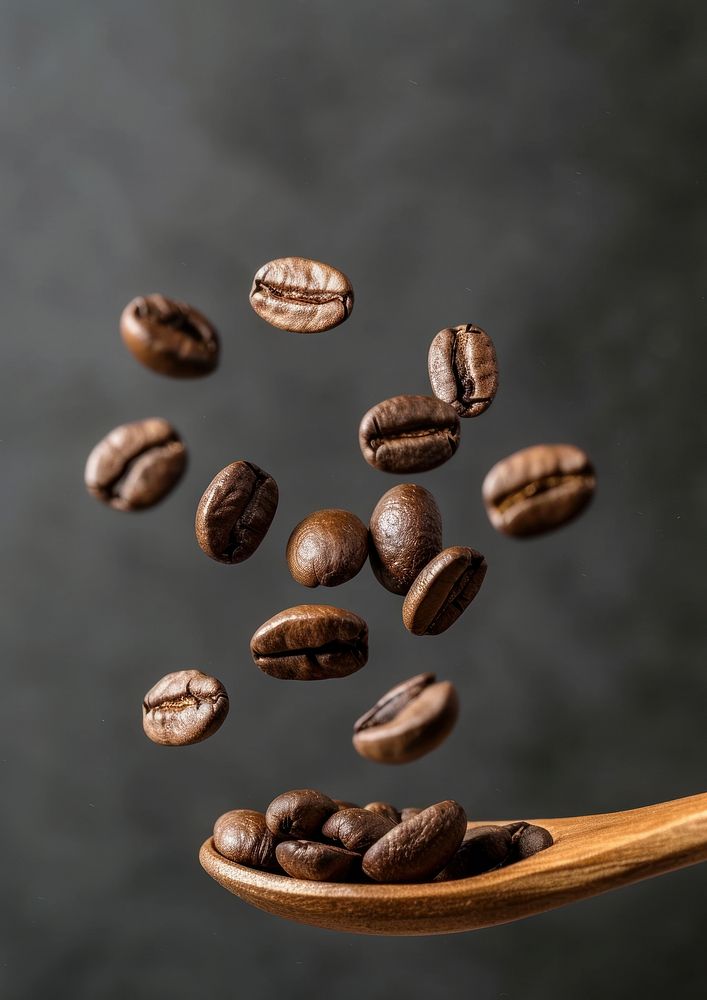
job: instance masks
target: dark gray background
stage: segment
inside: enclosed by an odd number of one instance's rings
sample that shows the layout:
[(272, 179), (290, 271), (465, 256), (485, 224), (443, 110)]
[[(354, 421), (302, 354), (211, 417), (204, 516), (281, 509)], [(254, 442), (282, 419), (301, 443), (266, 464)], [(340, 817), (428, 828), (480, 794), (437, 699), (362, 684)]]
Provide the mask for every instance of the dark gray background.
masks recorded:
[[(344, 798), (421, 804), (455, 796), (474, 817), (566, 815), (640, 805), (705, 789), (704, 546), (705, 471), (704, 324), (704, 4), (623, 0), (324, 2), (17, 2), (0, 3), (0, 284), (2, 288), (3, 682), (0, 729), (5, 871), (0, 976), (7, 998), (56, 997), (337, 996), (612, 997), (703, 994), (706, 869), (695, 868), (518, 924), (469, 935), (420, 940), (350, 938), (282, 922), (247, 907), (209, 880), (196, 863), (197, 848), (222, 810), (263, 806), (282, 789), (312, 785)], [(317, 506), (347, 506), (364, 518), (393, 479), (366, 466), (355, 432), (364, 409), (391, 394), (427, 391), (426, 347), (438, 328), (473, 320), (496, 339), (503, 376), (498, 400), (485, 417), (464, 423), (462, 448), (450, 464), (418, 478), (440, 498), (447, 544), (472, 544), (487, 554), (490, 570), (477, 603), (448, 635), (428, 640), (406, 634), (398, 600), (378, 587), (368, 568), (339, 591), (307, 592), (289, 579), (282, 552), (292, 525)], [(581, 520), (551, 537), (523, 544), (495, 535), (481, 509), (479, 486), (489, 466), (514, 449), (543, 440), (576, 442), (592, 454), (601, 483), (595, 503)], [(345, 681), (300, 686), (261, 675), (249, 659), (248, 637), (275, 610), (309, 600), (337, 603), (362, 613), (371, 627), (368, 667)], [(190, 445), (191, 467), (177, 493), (153, 512), (130, 517), (97, 505), (82, 489), (83, 464), (92, 445), (116, 424), (150, 415), (172, 419)], [(428, 668), (457, 683), (463, 706), (457, 730), (439, 751), (406, 769), (385, 769), (358, 759), (350, 746), (351, 721), (394, 682)], [(121, 308), (133, 295), (156, 290), (191, 301), (215, 321), (224, 339), (221, 370), (208, 379), (184, 383), (153, 375), (125, 352), (116, 330)], [(280, 483), (281, 507), (265, 542), (249, 562), (231, 569), (208, 561), (195, 545), (192, 526), (197, 498), (218, 468), (241, 456), (265, 467)], [(353, 317), (336, 332), (305, 338), (268, 328), (248, 307), (250, 280), (263, 261), (292, 253), (327, 260), (350, 274), (357, 294)], [(213, 740), (181, 751), (156, 748), (141, 734), (140, 705), (144, 692), (165, 672), (192, 665), (215, 673), (231, 692), (231, 716)]]

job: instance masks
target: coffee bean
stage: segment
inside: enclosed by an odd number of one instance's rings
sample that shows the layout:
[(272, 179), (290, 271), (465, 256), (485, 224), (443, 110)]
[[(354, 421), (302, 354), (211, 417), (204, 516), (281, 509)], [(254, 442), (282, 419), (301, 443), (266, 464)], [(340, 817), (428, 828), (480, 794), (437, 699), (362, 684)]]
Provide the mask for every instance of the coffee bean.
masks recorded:
[(581, 449), (572, 445), (536, 445), (517, 452), (497, 463), (488, 473), (482, 487), (483, 500), (491, 523), (498, 531), (518, 537), (534, 535), (559, 527), (578, 515), (592, 499), (596, 483), (595, 473), (587, 456)]
[(461, 417), (473, 417), (483, 413), (491, 404), (498, 389), (498, 370), (495, 350), (492, 340), (484, 330), (472, 323), (444, 329), (435, 336), (429, 349), (428, 364), (430, 381), (435, 396), (451, 404)]
[(397, 824), (401, 821), (401, 814), (395, 807), (390, 804), (385, 802), (376, 801), (368, 804), (363, 807), (369, 811), (385, 816)]
[(385, 588), (394, 593), (404, 596), (422, 569), (442, 549), (442, 521), (440, 511), (432, 494), (423, 487), (413, 484), (401, 484), (386, 492), (378, 502), (371, 516), (369, 527), (370, 533), (369, 543), (371, 566), (375, 575)]
[(133, 511), (153, 506), (166, 496), (180, 479), (186, 467), (187, 457), (186, 449), (173, 427), (164, 419), (150, 418), (117, 427), (98, 443), (89, 455), (85, 469), (85, 484), (90, 494), (115, 509), (126, 511)]
[(295, 581), (307, 587), (326, 586), (337, 586), (350, 580), (360, 571), (368, 556), (368, 530), (359, 518), (345, 510), (327, 509), (311, 513), (298, 524), (291, 534), (287, 544), (286, 557), (290, 572)]
[(133, 355), (142, 363), (158, 373), (175, 377), (196, 377), (209, 374), (218, 366), (220, 348), (218, 336), (212, 324), (195, 308), (184, 303), (169, 299), (158, 293), (133, 299), (125, 308), (121, 316), (120, 329), (124, 343)]
[(216, 475), (204, 493), (198, 506), (195, 521), (196, 538), (202, 550), (214, 560), (227, 564), (237, 564), (250, 557), (258, 547), (267, 533), (278, 505), (278, 488), (274, 479), (255, 464), (244, 461), (238, 461), (229, 465)]
[(330, 815), (338, 810), (336, 803), (323, 793), (310, 789), (299, 789), (286, 792), (276, 797), (268, 806), (265, 816), (267, 827), (276, 837), (308, 838), (319, 835), (323, 825)]
[(422, 808), (414, 807), (406, 807), (401, 810), (401, 822), (405, 822), (410, 819), (416, 816), (423, 811)]
[(461, 843), (466, 831), (466, 815), (461, 806), (452, 800), (447, 800), (429, 807), (410, 819), (395, 826), (392, 830), (370, 847), (363, 857), (363, 871), (376, 881), (391, 883), (417, 882), (432, 878), (448, 864)]
[(277, 678), (293, 680), (317, 680), (347, 676), (363, 667), (368, 659), (368, 631), (366, 623), (353, 612), (325, 605), (300, 605), (280, 612), (262, 625), (252, 637), (250, 646), (253, 659), (263, 672)]
[(340, 271), (324, 263), (299, 257), (289, 257), (271, 261), (259, 269), (255, 276), (250, 295), (251, 305), (258, 315), (272, 325), (281, 329), (305, 334), (325, 331), (343, 322), (351, 314), (354, 299), (353, 290), (349, 279)]
[(361, 756), (380, 763), (401, 764), (417, 759), (435, 749), (447, 736), (455, 724), (459, 709), (458, 696), (451, 682), (435, 682), (435, 674), (428, 673), (415, 676), (393, 688), (377, 702), (375, 706), (354, 724), (353, 746)]
[(438, 635), (445, 631), (456, 621), (477, 595), (486, 574), (487, 566), (484, 556), (469, 547), (452, 547), (443, 550), (422, 569), (412, 584), (403, 604), (402, 617), (405, 627), (415, 635)]
[(337, 809), (356, 808), (360, 808), (358, 804), (348, 801), (344, 800), (334, 799)]
[(501, 866), (509, 859), (511, 848), (511, 835), (505, 827), (488, 825), (474, 828), (467, 833), (461, 845), (449, 863), (436, 877), (436, 881), (447, 881), (474, 876)]
[(267, 828), (265, 817), (262, 813), (248, 809), (236, 809), (224, 814), (216, 821), (213, 833), (214, 845), (217, 851), (228, 860), (250, 867), (272, 871), (277, 871), (279, 867), (276, 858), (275, 851), (278, 841)]
[(220, 681), (197, 670), (191, 669), (167, 674), (146, 694), (143, 704), (143, 727), (146, 735), (155, 743), (170, 746), (178, 746), (196, 743), (212, 735), (219, 729), (228, 713), (229, 705), (228, 695)]
[(515, 860), (521, 860), (527, 858), (553, 845), (554, 839), (548, 830), (539, 826), (528, 824), (523, 829), (518, 832), (518, 836), (513, 838), (513, 849)]
[(394, 821), (384, 815), (364, 809), (349, 808), (337, 811), (328, 818), (321, 830), (322, 835), (328, 839), (338, 841), (348, 850), (363, 853), (396, 825)]
[(284, 841), (277, 846), (276, 857), (282, 868), (293, 878), (305, 880), (337, 882), (348, 881), (359, 872), (360, 864), (360, 855), (335, 846), (307, 840)]
[(414, 395), (401, 395), (382, 401), (370, 409), (362, 418), (359, 429), (359, 444), (365, 460), (376, 469), (397, 474), (428, 471), (444, 463), (457, 451), (460, 438), (459, 417), (451, 405), (434, 397)]

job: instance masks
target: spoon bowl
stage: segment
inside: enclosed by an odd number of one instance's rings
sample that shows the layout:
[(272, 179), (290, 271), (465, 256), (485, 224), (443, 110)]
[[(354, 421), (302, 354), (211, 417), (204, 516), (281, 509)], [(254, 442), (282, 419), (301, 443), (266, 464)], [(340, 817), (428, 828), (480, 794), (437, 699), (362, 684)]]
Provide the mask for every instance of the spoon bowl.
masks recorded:
[(555, 845), (529, 858), (490, 872), (453, 882), (395, 885), (309, 882), (248, 868), (225, 859), (216, 851), (211, 837), (203, 843), (199, 857), (202, 868), (221, 885), (253, 906), (284, 918), (337, 931), (383, 935), (427, 935), (468, 931), (516, 920), (638, 881), (707, 860), (707, 793), (628, 811), (568, 818), (531, 820), (551, 832)]

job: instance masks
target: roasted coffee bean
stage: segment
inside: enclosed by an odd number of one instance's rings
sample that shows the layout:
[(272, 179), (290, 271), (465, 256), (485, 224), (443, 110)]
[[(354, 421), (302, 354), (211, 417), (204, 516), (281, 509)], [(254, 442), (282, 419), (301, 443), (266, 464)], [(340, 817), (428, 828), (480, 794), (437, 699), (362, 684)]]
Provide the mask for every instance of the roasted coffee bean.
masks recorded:
[(391, 883), (418, 882), (433, 878), (448, 864), (461, 843), (466, 831), (466, 815), (461, 806), (452, 800), (447, 800), (426, 808), (416, 816), (395, 826), (392, 830), (370, 847), (363, 857), (362, 870), (376, 881)]
[(495, 350), (492, 340), (484, 330), (472, 323), (444, 329), (435, 336), (429, 350), (428, 361), (429, 377), (435, 396), (451, 404), (461, 417), (474, 417), (485, 411), (492, 403), (498, 388), (498, 370)]
[(486, 574), (487, 566), (484, 556), (469, 547), (450, 547), (439, 553), (422, 569), (412, 584), (403, 604), (402, 617), (405, 627), (415, 635), (438, 635), (445, 631), (456, 621), (477, 595)]
[(548, 848), (554, 843), (553, 837), (547, 829), (539, 826), (529, 824), (519, 831), (517, 837), (513, 837), (513, 851), (515, 859), (520, 860), (530, 857), (535, 854)]
[(271, 261), (259, 269), (255, 276), (250, 295), (251, 306), (259, 316), (275, 327), (304, 334), (320, 332), (333, 328), (345, 320), (352, 311), (354, 298), (353, 289), (349, 280), (343, 273), (324, 263), (299, 257), (289, 257)]
[(576, 516), (587, 506), (593, 495), (596, 483), (595, 473), (587, 456), (581, 449), (572, 445), (561, 444), (557, 445), (536, 445), (517, 452), (497, 463), (488, 473), (482, 487), (483, 500), (491, 523), (500, 532), (518, 537), (535, 535), (561, 526)]
[(121, 316), (120, 329), (124, 343), (133, 355), (146, 366), (159, 373), (176, 377), (196, 377), (209, 374), (217, 367), (219, 359), (219, 338), (213, 326), (198, 310), (187, 304), (169, 299), (158, 293), (133, 299), (125, 308)]
[(521, 832), (530, 825), (527, 821), (517, 821), (509, 824), (505, 824), (505, 827), (511, 835), (513, 843), (515, 843), (520, 835)]
[(386, 492), (377, 503), (370, 520), (370, 558), (373, 572), (385, 588), (394, 593), (405, 595), (422, 569), (442, 549), (442, 521), (440, 511), (432, 494), (423, 487), (413, 484), (401, 484)]
[(299, 789), (286, 792), (276, 797), (268, 806), (265, 816), (267, 827), (274, 836), (307, 839), (320, 833), (322, 826), (331, 814), (337, 811), (337, 804), (323, 793), (310, 789)]
[(216, 475), (204, 493), (198, 506), (195, 521), (196, 538), (202, 550), (214, 560), (227, 564), (239, 563), (251, 556), (263, 540), (273, 519), (278, 503), (278, 488), (274, 479), (255, 464), (244, 461), (238, 461), (229, 465)]
[(259, 627), (251, 639), (250, 647), (254, 661), (264, 673), (277, 678), (291, 680), (315, 680), (344, 677), (360, 669), (366, 664), (368, 656), (368, 631), (366, 623), (353, 612), (325, 605), (300, 605), (280, 612)]
[(143, 704), (143, 727), (146, 735), (154, 742), (162, 745), (173, 746), (193, 744), (205, 739), (217, 731), (228, 714), (229, 704), (228, 696), (220, 681), (197, 670), (191, 669), (167, 674), (146, 694)]
[(337, 882), (348, 881), (360, 871), (360, 855), (336, 846), (305, 840), (283, 841), (277, 846), (276, 853), (277, 860), (283, 869), (293, 878), (305, 880)]
[(402, 474), (427, 471), (440, 465), (452, 457), (458, 448), (460, 437), (459, 417), (451, 405), (435, 397), (412, 395), (401, 395), (383, 401), (371, 408), (362, 418), (359, 430), (359, 444), (365, 460), (376, 469), (397, 474)]
[(98, 443), (89, 455), (85, 470), (85, 484), (90, 494), (115, 509), (126, 511), (134, 511), (152, 506), (165, 497), (180, 479), (186, 467), (187, 456), (185, 447), (173, 427), (164, 419), (150, 418), (117, 427)]
[(364, 809), (351, 808), (337, 811), (330, 816), (322, 827), (321, 832), (324, 837), (339, 842), (348, 850), (363, 854), (377, 841), (397, 825), (393, 820), (384, 815)]
[(286, 557), (290, 572), (295, 581), (307, 587), (326, 586), (337, 586), (351, 580), (360, 570), (368, 557), (368, 531), (360, 519), (348, 511), (337, 509), (326, 509), (311, 513), (298, 524), (291, 534), (287, 544)]
[(363, 807), (369, 811), (385, 816), (397, 824), (401, 821), (401, 814), (395, 807), (390, 804), (385, 802), (376, 801), (368, 804)]
[(406, 807), (401, 810), (401, 822), (406, 822), (416, 816), (423, 811), (422, 808), (414, 807)]
[(250, 867), (272, 871), (277, 871), (279, 867), (276, 858), (275, 851), (278, 841), (267, 827), (263, 813), (248, 809), (237, 809), (225, 813), (216, 821), (213, 833), (214, 845), (217, 851), (228, 860)]
[(354, 724), (353, 746), (361, 756), (380, 763), (401, 764), (417, 759), (435, 749), (447, 736), (455, 724), (459, 709), (458, 695), (451, 682), (435, 682), (435, 674), (429, 673), (415, 676), (393, 688), (377, 702), (375, 706)]
[(480, 874), (503, 865), (509, 858), (511, 851), (511, 835), (505, 827), (488, 825), (474, 828), (468, 831), (461, 845), (449, 863), (437, 876), (436, 881), (449, 881)]

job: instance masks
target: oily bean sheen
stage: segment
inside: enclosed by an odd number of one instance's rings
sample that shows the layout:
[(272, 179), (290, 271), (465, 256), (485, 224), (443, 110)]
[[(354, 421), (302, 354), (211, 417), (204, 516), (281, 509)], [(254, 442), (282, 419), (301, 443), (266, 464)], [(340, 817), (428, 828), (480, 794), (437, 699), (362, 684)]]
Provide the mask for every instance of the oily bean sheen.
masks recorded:
[(498, 389), (498, 370), (495, 350), (492, 340), (484, 330), (472, 323), (444, 329), (436, 335), (429, 349), (428, 364), (430, 381), (435, 396), (452, 405), (460, 417), (473, 417), (483, 413), (491, 404)]
[(193, 744), (205, 739), (217, 731), (228, 714), (229, 703), (228, 696), (222, 684), (218, 680), (194, 669), (167, 674), (146, 694), (143, 704), (143, 727), (146, 735), (154, 742), (162, 745), (175, 746)]
[(425, 565), (439, 553), (442, 547), (442, 521), (440, 511), (432, 494), (423, 487), (413, 484), (401, 484), (386, 492), (378, 502), (371, 516), (369, 527), (369, 543), (371, 566), (375, 575), (386, 589), (396, 594), (405, 595)]
[(299, 583), (307, 587), (326, 586), (336, 586), (351, 580), (360, 570), (368, 557), (368, 531), (360, 519), (348, 511), (337, 509), (327, 509), (312, 512), (296, 526), (287, 542), (286, 557), (291, 576)]
[(511, 851), (511, 835), (505, 827), (488, 825), (474, 828), (467, 833), (463, 842), (447, 866), (437, 876), (436, 881), (448, 881), (477, 875), (503, 865), (509, 858)]
[(117, 510), (133, 511), (153, 506), (167, 495), (180, 479), (186, 467), (187, 455), (185, 447), (173, 427), (164, 419), (150, 418), (117, 427), (98, 443), (89, 455), (85, 469), (85, 484), (90, 494)]
[(267, 533), (278, 505), (278, 488), (274, 479), (255, 464), (244, 461), (238, 461), (229, 465), (216, 475), (204, 493), (198, 506), (195, 521), (196, 538), (202, 550), (214, 560), (228, 564), (240, 563), (254, 553)]
[(439, 553), (422, 569), (412, 584), (403, 604), (402, 617), (405, 627), (415, 635), (438, 635), (445, 631), (456, 621), (477, 595), (486, 574), (487, 566), (484, 556), (469, 547), (450, 547)]
[(298, 789), (280, 794), (269, 804), (265, 817), (267, 826), (273, 835), (280, 837), (307, 838), (319, 835), (323, 825), (330, 815), (336, 812), (338, 807), (334, 801), (324, 794), (312, 789)]
[(250, 867), (272, 871), (277, 871), (279, 867), (276, 858), (275, 851), (278, 841), (267, 827), (264, 814), (250, 809), (236, 809), (224, 814), (216, 821), (213, 832), (214, 846), (221, 855), (234, 862)]
[(378, 701), (376, 705), (354, 724), (353, 746), (361, 756), (380, 763), (401, 764), (417, 759), (433, 750), (447, 737), (458, 717), (459, 703), (455, 687), (449, 682), (436, 682), (434, 674), (429, 673), (415, 676), (392, 689)]
[(359, 429), (359, 442), (362, 453), (367, 462), (376, 469), (397, 474), (420, 472), (432, 469), (446, 462), (457, 450), (460, 438), (459, 416), (451, 405), (435, 397), (414, 395), (401, 395), (382, 401), (370, 409), (362, 418)]
[(352, 312), (354, 296), (350, 281), (343, 273), (324, 263), (299, 257), (288, 257), (269, 262), (259, 269), (255, 276), (250, 295), (251, 305), (258, 315), (272, 325), (281, 329), (305, 334), (325, 331), (336, 326), (345, 320)]
[(433, 878), (448, 864), (461, 843), (466, 831), (466, 816), (462, 807), (452, 800), (447, 800), (426, 808), (416, 816), (395, 826), (392, 830), (370, 847), (363, 857), (362, 870), (376, 881), (391, 883), (418, 882)]
[(348, 850), (363, 854), (378, 840), (397, 825), (392, 819), (381, 814), (364, 809), (351, 808), (338, 811), (330, 816), (324, 824), (321, 830), (322, 835), (328, 839), (338, 841)]
[(209, 374), (218, 366), (220, 345), (217, 333), (213, 326), (198, 310), (187, 304), (170, 299), (158, 294), (134, 298), (123, 310), (120, 322), (121, 335), (126, 346), (139, 361), (156, 372), (175, 377), (196, 377)]
[(368, 631), (366, 623), (353, 612), (325, 605), (300, 605), (280, 612), (262, 625), (252, 637), (250, 647), (254, 661), (264, 673), (277, 678), (292, 680), (319, 680), (346, 676), (358, 670), (366, 664), (368, 656)]
[(276, 850), (276, 857), (282, 868), (293, 878), (305, 880), (337, 882), (347, 881), (358, 872), (360, 865), (360, 855), (342, 848), (313, 841), (301, 840), (280, 842)]
[(519, 860), (527, 858), (551, 846), (554, 842), (552, 835), (544, 828), (535, 825), (527, 824), (523, 829), (518, 832), (518, 835), (513, 837), (513, 850), (515, 859)]
[(491, 523), (499, 532), (518, 537), (535, 535), (561, 526), (579, 514), (592, 498), (596, 483), (595, 473), (586, 454), (575, 445), (560, 444), (556, 445), (536, 445), (517, 452), (497, 463), (488, 473), (482, 487), (483, 500)]

